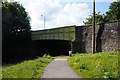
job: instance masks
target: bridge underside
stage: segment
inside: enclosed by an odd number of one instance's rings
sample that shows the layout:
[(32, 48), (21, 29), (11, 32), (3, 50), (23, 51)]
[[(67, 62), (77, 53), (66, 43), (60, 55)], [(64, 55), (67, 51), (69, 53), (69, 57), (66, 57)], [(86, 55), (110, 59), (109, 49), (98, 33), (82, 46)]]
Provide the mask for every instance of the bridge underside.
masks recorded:
[(66, 55), (68, 55), (70, 50), (71, 50), (71, 41), (76, 38), (74, 38), (75, 36), (75, 26), (66, 26), (68, 27), (63, 27), (51, 29), (40, 30), (36, 31), (32, 31), (31, 34), (33, 45), (32, 44), (32, 49), (33, 53), (34, 53), (39, 56), (43, 56), (45, 54), (49, 54), (53, 56)]
[(71, 42), (70, 41), (62, 40), (34, 40), (32, 46), (32, 50), (35, 55), (39, 56), (43, 56), (44, 54), (48, 54), (52, 56), (66, 55), (68, 55), (70, 50), (71, 50)]
[(66, 27), (56, 28), (52, 29), (48, 29), (36, 31), (32, 31), (32, 40), (66, 40), (70, 41), (73, 40), (74, 36), (75, 38), (75, 26), (68, 26)]

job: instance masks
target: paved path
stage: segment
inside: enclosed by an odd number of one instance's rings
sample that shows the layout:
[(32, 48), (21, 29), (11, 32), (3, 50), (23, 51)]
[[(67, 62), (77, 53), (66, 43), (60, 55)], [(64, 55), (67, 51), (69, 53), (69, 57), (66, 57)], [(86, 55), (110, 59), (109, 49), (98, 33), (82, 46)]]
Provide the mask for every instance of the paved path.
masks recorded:
[(62, 57), (55, 59), (45, 67), (43, 74), (41, 78), (82, 78), (76, 74), (68, 65), (66, 59), (67, 61), (67, 56), (63, 56), (65, 57)]

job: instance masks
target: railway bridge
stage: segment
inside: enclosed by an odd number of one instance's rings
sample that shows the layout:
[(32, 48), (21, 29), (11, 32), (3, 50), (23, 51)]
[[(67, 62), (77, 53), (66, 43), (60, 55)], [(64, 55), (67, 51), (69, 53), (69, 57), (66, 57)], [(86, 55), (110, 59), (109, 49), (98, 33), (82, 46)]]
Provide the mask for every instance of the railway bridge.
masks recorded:
[(72, 44), (71, 44), (74, 39), (75, 41), (75, 26), (65, 26), (67, 27), (62, 27), (50, 29), (48, 29), (33, 31), (31, 33), (31, 37), (33, 42), (35, 46), (34, 49), (37, 49), (33, 51), (38, 54), (40, 53), (41, 54), (45, 53), (43, 54), (52, 54), (52, 56), (61, 55), (65, 55), (67, 54), (68, 56), (68, 52), (72, 49), (71, 46), (72, 48)]
[[(57, 28), (41, 30), (37, 31), (33, 31), (32, 34), (32, 40), (35, 41), (39, 40), (40, 41), (46, 41), (45, 44), (48, 42), (52, 43), (50, 45), (56, 44), (57, 45), (57, 43), (58, 43), (62, 45), (60, 46), (55, 46), (58, 47), (64, 47), (60, 49), (66, 49), (64, 48), (65, 45), (63, 44), (66, 44), (66, 48), (68, 47), (67, 45), (69, 42), (69, 47), (70, 47), (67, 51), (66, 53), (68, 53), (69, 50), (72, 50), (74, 54), (75, 53), (77, 52), (82, 53), (91, 53), (92, 51), (92, 25), (82, 25), (80, 26), (69, 26)], [(113, 21), (112, 21), (104, 23), (100, 23), (95, 25), (95, 44), (96, 52), (103, 52), (114, 51), (119, 49), (119, 45), (118, 45), (120, 42), (119, 43), (120, 35), (119, 33), (120, 29), (120, 22), (119, 20), (115, 20)], [(55, 41), (56, 43), (54, 43)], [(43, 44), (42, 46), (44, 46)], [(48, 46), (47, 44), (46, 46)], [(71, 48), (73, 49), (70, 49)]]
[(58, 28), (48, 29), (42, 30), (32, 31), (32, 40), (65, 40), (72, 41), (75, 37), (75, 26), (65, 26), (67, 27), (62, 27)]

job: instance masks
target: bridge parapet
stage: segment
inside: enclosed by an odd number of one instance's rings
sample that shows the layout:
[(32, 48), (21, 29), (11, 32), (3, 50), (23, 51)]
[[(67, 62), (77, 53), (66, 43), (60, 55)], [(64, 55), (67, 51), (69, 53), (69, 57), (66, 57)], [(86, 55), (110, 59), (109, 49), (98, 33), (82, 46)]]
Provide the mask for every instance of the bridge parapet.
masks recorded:
[(73, 39), (74, 37), (75, 39), (75, 26), (68, 26), (64, 27), (50, 29), (40, 30), (36, 31), (32, 31), (31, 35), (32, 33), (32, 40), (65, 40), (72, 41)]

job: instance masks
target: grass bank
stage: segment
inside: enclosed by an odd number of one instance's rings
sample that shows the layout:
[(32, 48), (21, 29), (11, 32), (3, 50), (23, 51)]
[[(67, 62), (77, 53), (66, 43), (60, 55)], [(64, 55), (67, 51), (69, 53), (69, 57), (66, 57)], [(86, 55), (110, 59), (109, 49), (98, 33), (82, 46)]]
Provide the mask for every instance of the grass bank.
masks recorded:
[(88, 54), (79, 54), (77, 53), (72, 55), (72, 57), (68, 57), (67, 61), (69, 66), (79, 75), (83, 78), (118, 78), (118, 53), (116, 52), (100, 52), (102, 53)]
[(44, 55), (43, 57), (40, 57), (36, 59), (32, 60), (25, 61), (17, 64), (15, 65), (7, 66), (3, 66), (2, 69), (2, 78), (40, 78), (42, 74), (42, 72), (47, 64), (51, 62), (55, 57), (52, 57), (48, 55)]

